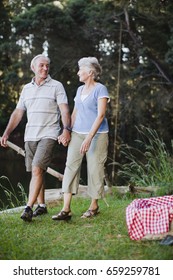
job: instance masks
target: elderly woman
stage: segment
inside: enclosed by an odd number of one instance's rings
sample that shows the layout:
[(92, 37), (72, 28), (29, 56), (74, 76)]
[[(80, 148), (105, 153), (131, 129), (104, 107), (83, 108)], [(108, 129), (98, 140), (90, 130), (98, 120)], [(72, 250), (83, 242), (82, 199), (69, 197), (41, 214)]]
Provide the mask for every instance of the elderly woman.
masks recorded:
[[(101, 67), (98, 61), (95, 57), (84, 57), (78, 61), (79, 69), (78, 74), (80, 82), (85, 83), (77, 89), (75, 100), (74, 98), (75, 104), (71, 119), (71, 128), (68, 130), (72, 130), (71, 139), (68, 149), (67, 158), (62, 187), (62, 190), (64, 194), (64, 204), (62, 210), (56, 215), (52, 216), (52, 220), (70, 220), (72, 215), (70, 206), (72, 197), (72, 195), (77, 194), (79, 185), (80, 173), (83, 158), (86, 153), (88, 182), (88, 193), (91, 198), (91, 203), (88, 210), (80, 217), (85, 218), (89, 218), (97, 215), (99, 212), (98, 200), (104, 196), (104, 165), (107, 158), (108, 138), (108, 125), (107, 120), (105, 117), (106, 109), (109, 98), (108, 92), (106, 87), (98, 81), (101, 71)], [(59, 141), (66, 145), (63, 141), (59, 137)]]

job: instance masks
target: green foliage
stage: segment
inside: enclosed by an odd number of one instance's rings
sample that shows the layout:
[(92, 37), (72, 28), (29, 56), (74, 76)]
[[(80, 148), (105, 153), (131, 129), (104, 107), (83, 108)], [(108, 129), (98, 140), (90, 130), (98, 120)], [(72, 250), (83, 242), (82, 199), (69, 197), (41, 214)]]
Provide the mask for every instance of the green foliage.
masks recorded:
[[(173, 70), (173, 41), (172, 0), (140, 0), (136, 1), (126, 0), (115, 1), (111, 0), (71, 0), (55, 1), (51, 0), (9, 1), (5, 0), (0, 2), (0, 53), (1, 57), (0, 66), (0, 130), (4, 130), (10, 115), (15, 106), (22, 88), (24, 84), (30, 81), (33, 74), (29, 69), (30, 62), (34, 55), (46, 51), (51, 59), (50, 73), (52, 77), (62, 82), (67, 92), (70, 108), (72, 112), (76, 90), (79, 83), (77, 75), (77, 61), (84, 56), (94, 56), (98, 57), (103, 68), (103, 73), (101, 80), (108, 88), (111, 99), (108, 110), (108, 119), (110, 127), (110, 157), (117, 148), (117, 161), (119, 157), (119, 145), (125, 143), (131, 146), (137, 136), (135, 126), (142, 124), (157, 130), (168, 147), (172, 136), (173, 130), (172, 126), (173, 120), (172, 98)], [(116, 139), (114, 138), (116, 130)]]
[(159, 138), (158, 134), (155, 130), (142, 126), (141, 128), (137, 128), (138, 133), (142, 140), (138, 139), (134, 148), (127, 145), (122, 145), (121, 150), (122, 157), (127, 162), (121, 165), (118, 174), (126, 180), (130, 184), (137, 186), (142, 186), (149, 187), (147, 186), (159, 187), (157, 194), (164, 195), (173, 194), (173, 188), (172, 184), (173, 180), (173, 163), (171, 160), (171, 156), (167, 150), (166, 146), (162, 139)]
[(14, 22), (13, 22), (16, 29), (16, 35), (20, 34), (20, 36), (26, 34), (28, 34), (28, 29), (33, 33), (37, 32), (37, 36), (42, 35), (38, 33), (39, 32), (40, 28), (40, 24), (41, 24), (43, 32), (42, 37), (43, 39), (51, 32), (53, 28), (57, 27), (56, 32), (62, 31), (62, 27), (64, 31), (58, 34), (63, 37), (64, 36), (66, 37), (71, 35), (71, 30), (73, 22), (68, 14), (65, 14), (65, 11), (61, 9), (57, 6), (53, 5), (53, 3), (48, 3), (46, 4), (39, 4), (33, 7), (32, 7), (24, 13), (20, 14), (14, 18)]
[(25, 205), (27, 201), (27, 196), (23, 187), (19, 182), (17, 185), (17, 189), (14, 188), (9, 180), (6, 176), (1, 176), (0, 179), (0, 188), (1, 190), (5, 195), (7, 202), (5, 205), (4, 201), (0, 200), (2, 205), (4, 205), (3, 209), (9, 208), (13, 208)]

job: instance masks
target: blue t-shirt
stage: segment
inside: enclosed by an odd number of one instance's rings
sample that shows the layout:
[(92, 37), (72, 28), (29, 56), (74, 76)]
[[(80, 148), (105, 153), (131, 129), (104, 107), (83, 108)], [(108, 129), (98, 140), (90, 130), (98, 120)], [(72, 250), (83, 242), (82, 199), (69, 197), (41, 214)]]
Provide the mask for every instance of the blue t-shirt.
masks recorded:
[[(75, 103), (75, 107), (77, 110), (76, 114), (76, 118), (72, 129), (73, 131), (78, 133), (85, 134), (89, 133), (90, 130), (98, 114), (98, 100), (106, 97), (109, 101), (109, 95), (107, 89), (103, 84), (99, 83), (98, 82), (90, 94), (82, 101), (81, 98), (81, 93), (84, 86), (84, 85), (80, 86), (77, 90), (77, 91), (76, 95), (74, 99)], [(105, 117), (102, 122), (97, 132), (98, 133), (105, 133), (109, 131), (108, 124), (106, 117)]]

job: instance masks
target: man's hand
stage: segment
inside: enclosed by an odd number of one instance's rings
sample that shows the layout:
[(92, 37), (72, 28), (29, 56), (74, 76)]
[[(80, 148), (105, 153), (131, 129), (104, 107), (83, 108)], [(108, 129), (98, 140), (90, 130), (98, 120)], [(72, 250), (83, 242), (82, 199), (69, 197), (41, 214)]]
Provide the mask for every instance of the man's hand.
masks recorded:
[(71, 139), (71, 135), (70, 131), (69, 131), (66, 129), (64, 129), (62, 134), (58, 137), (58, 143), (61, 144), (62, 143), (64, 147), (68, 146), (69, 143)]
[(9, 146), (7, 144), (8, 136), (7, 135), (3, 135), (1, 138), (0, 145), (1, 143), (1, 146), (5, 147)]
[(16, 108), (11, 115), (9, 122), (4, 132), (0, 142), (1, 146), (5, 147), (9, 146), (7, 144), (7, 141), (11, 133), (17, 126), (21, 120), (25, 111), (21, 109), (18, 109)]

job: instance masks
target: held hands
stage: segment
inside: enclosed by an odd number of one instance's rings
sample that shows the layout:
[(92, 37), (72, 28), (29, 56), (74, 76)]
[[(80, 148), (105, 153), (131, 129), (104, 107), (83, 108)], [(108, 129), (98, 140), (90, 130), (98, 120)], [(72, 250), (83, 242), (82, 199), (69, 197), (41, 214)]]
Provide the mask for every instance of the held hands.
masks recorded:
[(62, 134), (58, 137), (58, 143), (61, 144), (62, 143), (64, 147), (68, 146), (69, 143), (71, 139), (71, 135), (69, 131), (64, 129)]

